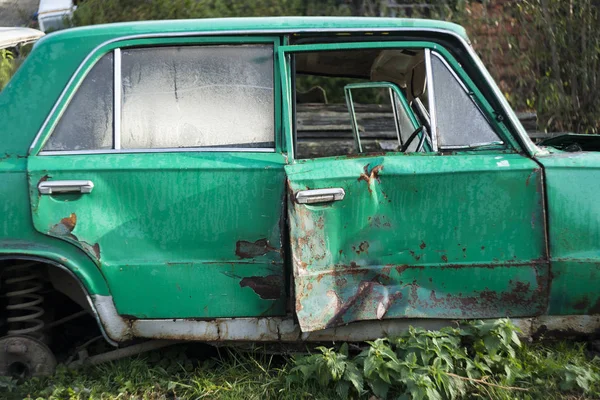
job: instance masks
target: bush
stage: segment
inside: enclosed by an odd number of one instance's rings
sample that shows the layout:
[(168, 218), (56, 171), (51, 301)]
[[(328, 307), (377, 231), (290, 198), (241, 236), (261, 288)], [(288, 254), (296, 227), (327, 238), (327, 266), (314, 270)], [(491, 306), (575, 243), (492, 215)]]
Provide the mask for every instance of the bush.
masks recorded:
[(345, 344), (337, 351), (331, 348), (319, 347), (319, 353), (295, 358), (287, 380), (291, 390), (298, 384), (319, 387), (323, 390), (334, 390), (341, 398), (354, 397), (375, 398), (426, 399), (492, 398), (508, 399), (521, 398), (554, 398), (570, 395), (579, 397), (585, 395), (595, 398), (600, 395), (600, 360), (596, 357), (592, 362), (586, 361), (582, 345), (572, 350), (563, 345), (554, 349), (541, 347), (532, 349), (522, 345), (517, 335), (518, 329), (508, 319), (464, 324), (458, 328), (446, 328), (436, 332), (412, 328), (399, 338), (377, 339), (358, 355), (351, 357)]
[[(460, 23), (467, 27), (476, 49), (515, 109), (531, 109), (537, 111), (539, 128), (550, 131), (573, 131), (583, 133), (600, 133), (600, 97), (596, 92), (600, 87), (600, 0), (526, 0), (522, 1), (416, 0), (408, 2), (410, 7), (395, 8), (393, 4), (374, 0), (258, 0), (251, 2), (232, 0), (85, 0), (74, 13), (73, 24), (77, 26), (123, 21), (188, 18), (297, 15), (358, 15), (438, 18)], [(500, 33), (508, 27), (510, 32)]]

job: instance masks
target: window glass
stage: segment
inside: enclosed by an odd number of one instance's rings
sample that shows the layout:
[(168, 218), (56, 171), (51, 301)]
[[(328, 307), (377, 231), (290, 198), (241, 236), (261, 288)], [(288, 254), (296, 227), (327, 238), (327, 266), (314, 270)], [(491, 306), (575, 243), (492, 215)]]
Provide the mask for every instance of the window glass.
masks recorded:
[[(404, 142), (409, 144), (405, 152), (430, 151), (429, 142), (421, 141), (430, 130), (423, 125), (424, 136), (418, 131), (413, 139), (408, 141), (412, 134), (424, 124), (422, 119), (413, 111), (411, 102), (415, 96), (421, 96), (424, 89), (426, 75), (423, 49), (351, 49), (293, 53), (294, 101), (295, 157), (299, 159), (326, 157), (364, 153), (375, 153), (402, 151)], [(415, 95), (409, 95), (409, 87), (415, 89)], [(416, 68), (420, 74), (412, 73)]]
[(63, 151), (109, 149), (113, 148), (113, 53), (108, 53), (99, 60), (87, 75), (71, 100), (44, 148), (47, 151)]
[(437, 118), (438, 138), (439, 147), (472, 147), (477, 145), (495, 143), (502, 143), (482, 113), (457, 79), (440, 59), (432, 52), (431, 59), (433, 78), (433, 94), (435, 102), (435, 109)]
[(265, 45), (253, 45), (237, 46), (224, 45), (219, 46), (150, 48), (122, 50), (122, 75), (123, 85), (121, 147), (127, 149), (171, 148), (184, 147), (221, 147), (274, 148), (274, 122), (273, 47)]
[[(395, 103), (397, 111), (397, 115), (398, 123), (401, 139), (402, 144), (406, 143), (409, 139), (411, 135), (415, 130), (415, 128), (407, 112), (404, 108), (400, 99), (396, 93), (394, 93)], [(411, 141), (406, 151), (409, 152), (414, 152), (417, 150), (419, 139)]]

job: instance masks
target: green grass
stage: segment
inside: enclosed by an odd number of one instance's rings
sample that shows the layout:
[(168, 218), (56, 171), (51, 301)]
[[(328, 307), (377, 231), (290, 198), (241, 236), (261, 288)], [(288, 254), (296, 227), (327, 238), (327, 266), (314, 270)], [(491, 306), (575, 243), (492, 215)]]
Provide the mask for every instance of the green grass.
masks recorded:
[(180, 345), (163, 350), (98, 366), (72, 370), (61, 367), (53, 377), (26, 381), (0, 380), (0, 399), (8, 399), (199, 399), (314, 399), (357, 398), (374, 400), (378, 398), (421, 399), (600, 399), (600, 360), (590, 349), (588, 343), (571, 341), (522, 343), (514, 335), (514, 326), (505, 321), (493, 324), (472, 324), (465, 327), (437, 332), (412, 330), (400, 338), (378, 340), (364, 346), (364, 351), (348, 351), (347, 345), (331, 348), (323, 347), (315, 349), (310, 354), (286, 355), (269, 355), (261, 348), (245, 351), (196, 344)]

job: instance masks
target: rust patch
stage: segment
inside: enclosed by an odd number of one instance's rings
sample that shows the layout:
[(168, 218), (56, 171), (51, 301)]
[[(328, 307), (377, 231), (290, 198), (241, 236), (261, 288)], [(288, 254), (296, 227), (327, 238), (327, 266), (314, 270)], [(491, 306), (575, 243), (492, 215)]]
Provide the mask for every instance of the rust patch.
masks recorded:
[(401, 265), (394, 267), (398, 274), (402, 274), (405, 270), (409, 268), (409, 266), (407, 265)]
[(540, 172), (540, 168), (534, 168), (533, 170), (528, 176), (526, 180), (526, 186), (529, 186), (531, 178), (536, 175)]
[(375, 152), (373, 153), (354, 153), (336, 157), (336, 159), (353, 159), (357, 158), (376, 157), (380, 157), (386, 155), (386, 153), (384, 152)]
[(326, 329), (343, 323), (343, 317), (349, 310), (353, 306), (358, 303), (359, 304), (363, 302), (357, 301), (372, 292), (375, 287), (381, 286), (379, 283), (370, 281), (362, 281), (358, 286), (356, 293), (347, 300), (342, 306), (337, 309), (335, 315), (326, 323)]
[(391, 227), (391, 223), (389, 221), (385, 221), (386, 217), (384, 216), (377, 216), (373, 217), (368, 217), (368, 222), (370, 227), (379, 228), (383, 227), (384, 228), (389, 228)]
[(276, 300), (280, 298), (283, 286), (282, 278), (278, 275), (270, 275), (268, 276), (255, 276), (243, 278), (240, 282), (240, 287), (250, 287), (261, 299), (270, 300)]
[(600, 298), (598, 298), (598, 299), (594, 305), (589, 309), (588, 313), (593, 315), (600, 314)]
[(448, 262), (448, 259), (446, 255), (442, 255), (441, 257), (444, 262)]
[(100, 249), (100, 247), (98, 243), (96, 243), (92, 246), (91, 247), (95, 255), (98, 260), (101, 258)]
[(75, 227), (77, 222), (77, 218), (75, 213), (72, 213), (70, 216), (62, 219), (61, 220), (60, 224), (64, 226), (68, 231), (70, 234), (74, 229)]
[(371, 184), (375, 181), (380, 182), (379, 174), (382, 169), (383, 171), (383, 165), (379, 165), (374, 167), (369, 171), (370, 164), (367, 164), (364, 168), (364, 172), (359, 176), (358, 181), (363, 181), (363, 180), (367, 183), (369, 192), (372, 193)]
[(253, 258), (257, 257), (262, 256), (272, 251), (278, 252), (278, 250), (270, 245), (267, 239), (260, 239), (254, 242), (243, 241), (241, 240), (236, 243), (236, 250), (235, 252), (238, 257), (242, 259), (249, 258)]
[(72, 233), (76, 226), (77, 222), (77, 217), (75, 213), (73, 213), (68, 217), (62, 218), (60, 222), (50, 228), (50, 234), (58, 236), (66, 236), (71, 238), (77, 241), (77, 239)]
[(324, 229), (324, 221), (323, 216), (320, 216), (316, 223), (317, 227), (320, 229)]
[(355, 246), (352, 247), (356, 254), (367, 253), (368, 253), (369, 243), (366, 241), (362, 241), (358, 247), (358, 248)]
[(38, 185), (36, 186), (39, 186), (39, 184), (46, 181), (50, 178), (48, 174), (47, 174), (43, 176), (42, 176), (38, 182)]
[(419, 261), (421, 257), (422, 256), (417, 256), (414, 251), (409, 251), (409, 252), (413, 258), (417, 261)]
[(426, 243), (423, 241), (422, 240), (420, 245), (419, 246), (421, 250), (422, 248), (422, 250), (426, 248)]
[(585, 297), (584, 298), (576, 303), (575, 303), (573, 307), (578, 310), (584, 310), (588, 308), (590, 304), (589, 298)]

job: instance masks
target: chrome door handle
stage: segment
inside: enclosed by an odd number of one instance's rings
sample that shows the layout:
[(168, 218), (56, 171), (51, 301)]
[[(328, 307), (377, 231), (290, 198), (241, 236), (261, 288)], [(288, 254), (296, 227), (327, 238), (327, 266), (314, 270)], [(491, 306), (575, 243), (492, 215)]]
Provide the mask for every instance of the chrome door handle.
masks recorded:
[(93, 181), (88, 180), (57, 180), (55, 181), (45, 181), (38, 184), (38, 190), (41, 195), (49, 195), (59, 193), (91, 193), (94, 187)]
[(327, 188), (325, 189), (318, 189), (306, 190), (300, 191), (296, 193), (296, 201), (300, 204), (309, 204), (330, 202), (343, 200), (345, 196), (345, 191), (341, 188)]

